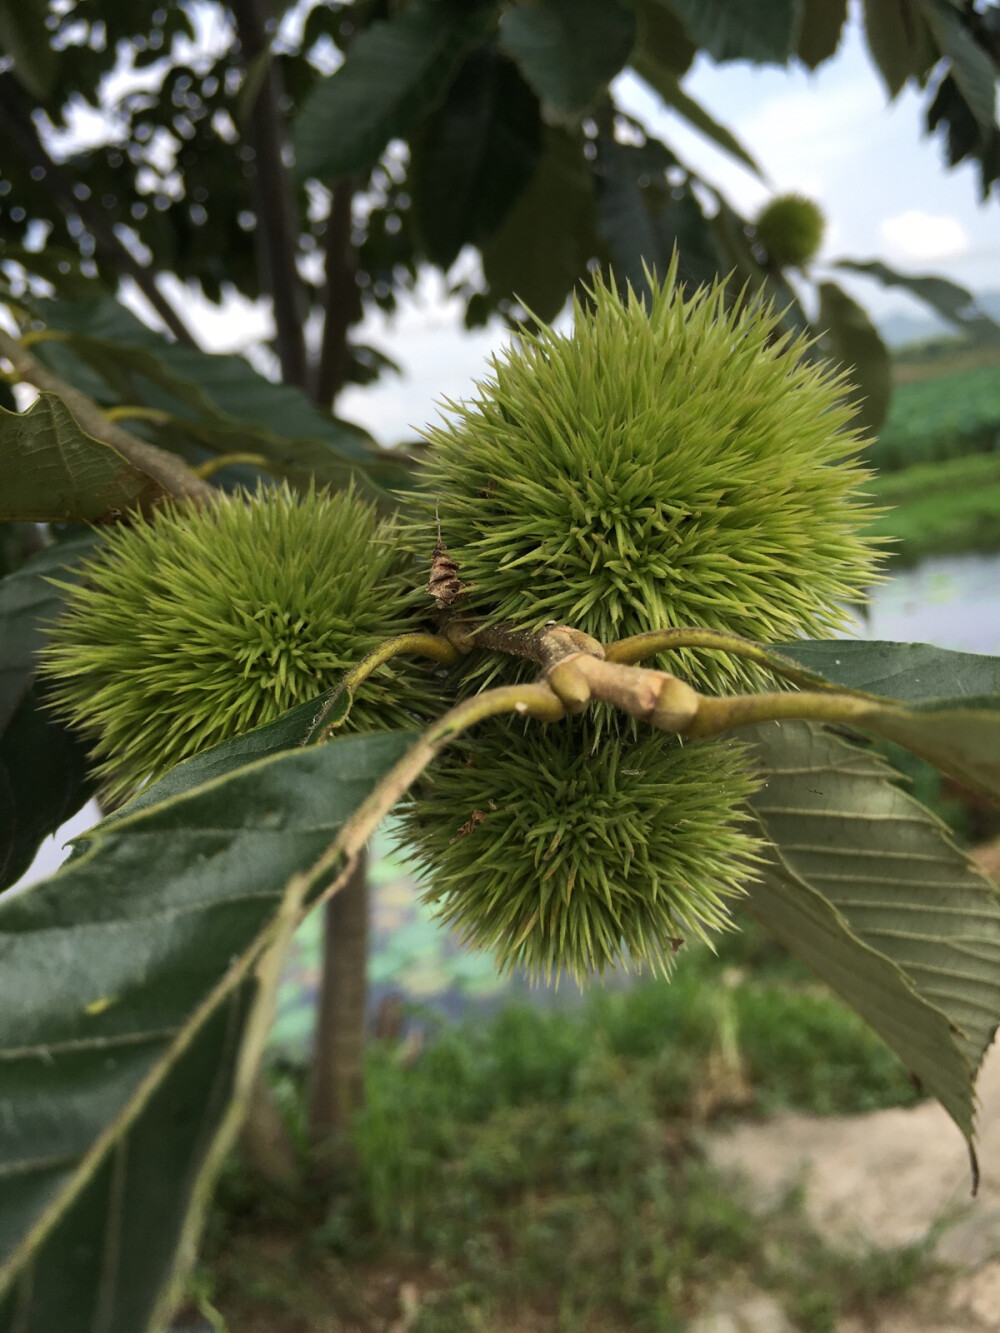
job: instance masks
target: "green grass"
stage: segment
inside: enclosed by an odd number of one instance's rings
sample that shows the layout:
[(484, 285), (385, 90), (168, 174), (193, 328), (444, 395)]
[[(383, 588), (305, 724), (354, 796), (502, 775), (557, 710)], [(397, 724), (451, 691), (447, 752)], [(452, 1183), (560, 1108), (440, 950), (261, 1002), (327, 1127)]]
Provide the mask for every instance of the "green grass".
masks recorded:
[[(422, 1294), (419, 1333), (472, 1329), (680, 1330), (708, 1289), (738, 1278), (775, 1289), (807, 1333), (827, 1333), (838, 1311), (865, 1308), (901, 1279), (897, 1264), (834, 1254), (811, 1232), (795, 1199), (781, 1202), (761, 1221), (730, 1182), (719, 1178), (698, 1152), (696, 1131), (706, 1120), (791, 1106), (825, 1112), (911, 1104), (917, 1097), (905, 1071), (865, 1026), (752, 927), (725, 940), (719, 959), (700, 949), (683, 959), (672, 982), (646, 981), (622, 991), (599, 991), (567, 1012), (511, 1004), (489, 1020), (442, 1028), (414, 1063), (401, 1060), (397, 1049), (375, 1045), (368, 1056), (366, 1107), (355, 1125), (356, 1164), (332, 1205), (321, 1195), (266, 1195), (234, 1160), (227, 1174), (212, 1229), (204, 1296), (225, 1312), (232, 1330), (266, 1326), (271, 1333), (326, 1329), (314, 1311), (332, 1310), (358, 1329), (385, 1327), (402, 1282), (415, 1281)], [(300, 1142), (304, 1135), (302, 1072), (288, 1069), (274, 1075), (283, 1106)]]
[(895, 385), (887, 418), (877, 440), (866, 452), (877, 470), (888, 473), (920, 463), (937, 462), (970, 453), (996, 451), (1000, 437), (1000, 363), (971, 367)]
[(875, 534), (895, 538), (893, 550), (897, 559), (912, 562), (928, 555), (1000, 550), (1000, 453), (970, 455), (941, 462), (916, 465), (899, 472), (875, 478), (868, 488), (878, 503), (892, 508), (872, 527)]

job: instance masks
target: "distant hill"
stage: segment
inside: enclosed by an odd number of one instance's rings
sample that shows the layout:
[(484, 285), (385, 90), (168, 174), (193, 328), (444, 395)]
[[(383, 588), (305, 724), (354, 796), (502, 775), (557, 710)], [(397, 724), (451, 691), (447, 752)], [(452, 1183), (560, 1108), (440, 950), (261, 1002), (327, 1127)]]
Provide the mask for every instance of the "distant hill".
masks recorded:
[[(934, 315), (929, 308), (927, 316), (892, 315), (875, 321), (880, 333), (889, 347), (894, 348), (931, 339), (956, 332), (955, 326)], [(977, 299), (980, 306), (987, 315), (1000, 322), (1000, 291), (981, 293)]]

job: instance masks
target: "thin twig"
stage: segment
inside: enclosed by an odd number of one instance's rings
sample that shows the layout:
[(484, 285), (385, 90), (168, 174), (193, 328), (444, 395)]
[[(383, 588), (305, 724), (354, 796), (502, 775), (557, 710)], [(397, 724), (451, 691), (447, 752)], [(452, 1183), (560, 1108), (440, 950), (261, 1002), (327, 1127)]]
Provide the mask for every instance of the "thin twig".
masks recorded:
[(459, 651), (443, 637), (426, 633), (415, 632), (398, 636), (385, 641), (347, 672), (332, 695), (325, 702), (313, 722), (306, 737), (305, 744), (329, 739), (331, 735), (346, 719), (356, 690), (373, 672), (396, 656), (403, 655), (423, 656), (443, 664), (451, 664), (459, 659)]
[(765, 667), (774, 674), (807, 688), (833, 690), (839, 693), (853, 693), (830, 684), (821, 677), (801, 667), (793, 661), (763, 645), (725, 632), (689, 627), (682, 627), (665, 630), (651, 631), (626, 638), (606, 646), (605, 655), (608, 661), (632, 665), (644, 659), (661, 653), (691, 648), (722, 652), (753, 661)]
[(56, 394), (70, 411), (81, 428), (94, 438), (110, 446), (136, 467), (159, 483), (168, 493), (177, 498), (204, 501), (215, 495), (214, 489), (199, 477), (182, 459), (143, 440), (108, 420), (98, 405), (89, 397), (57, 376), (7, 332), (0, 327), (0, 356), (11, 363), (18, 378), (40, 390)]

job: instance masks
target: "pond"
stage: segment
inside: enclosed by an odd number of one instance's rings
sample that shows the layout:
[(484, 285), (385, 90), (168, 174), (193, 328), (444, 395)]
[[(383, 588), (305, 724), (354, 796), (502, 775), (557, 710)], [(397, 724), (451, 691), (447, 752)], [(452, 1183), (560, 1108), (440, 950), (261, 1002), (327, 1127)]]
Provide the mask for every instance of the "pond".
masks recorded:
[(930, 558), (911, 568), (892, 569), (888, 581), (874, 590), (861, 633), (867, 638), (905, 642), (926, 642), (954, 650), (1000, 655), (1000, 553)]

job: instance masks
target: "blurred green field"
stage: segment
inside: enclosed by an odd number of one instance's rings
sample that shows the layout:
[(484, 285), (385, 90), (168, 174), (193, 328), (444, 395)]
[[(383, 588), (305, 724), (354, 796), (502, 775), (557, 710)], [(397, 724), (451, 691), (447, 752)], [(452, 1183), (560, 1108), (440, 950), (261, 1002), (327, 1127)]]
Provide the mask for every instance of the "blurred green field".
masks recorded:
[(874, 525), (875, 534), (892, 539), (890, 549), (893, 560), (913, 564), (924, 557), (1000, 550), (1000, 356), (980, 350), (949, 350), (946, 357), (926, 357), (917, 348), (895, 361), (895, 381), (887, 422), (865, 453), (877, 473), (867, 489), (888, 512)]
[(1000, 445), (1000, 359), (996, 363), (963, 365), (927, 363), (921, 378), (913, 378), (913, 367), (900, 367), (887, 419), (878, 438), (866, 452), (872, 463), (883, 474), (920, 464), (949, 460), (966, 454), (994, 452)]
[(888, 510), (873, 526), (875, 534), (893, 539), (890, 550), (895, 558), (910, 564), (926, 556), (1000, 550), (1000, 452), (971, 454), (938, 462), (917, 464), (902, 471), (876, 477), (867, 488), (877, 502)]

